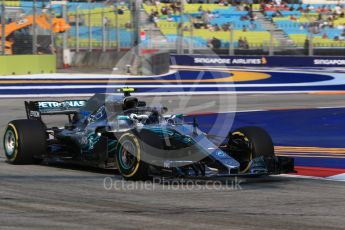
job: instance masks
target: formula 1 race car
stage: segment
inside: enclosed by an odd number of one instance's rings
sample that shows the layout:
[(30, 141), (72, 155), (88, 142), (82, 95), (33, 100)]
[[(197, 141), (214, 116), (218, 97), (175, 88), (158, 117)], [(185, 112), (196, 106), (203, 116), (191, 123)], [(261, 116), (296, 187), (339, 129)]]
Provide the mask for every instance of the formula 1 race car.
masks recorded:
[[(45, 161), (69, 162), (104, 168), (117, 169), (125, 179), (138, 180), (144, 180), (152, 176), (202, 178), (237, 176), (256, 176), (294, 172), (294, 163), (292, 158), (275, 156), (271, 138), (264, 130), (258, 127), (243, 127), (229, 133), (220, 144), (215, 144), (212, 137), (199, 129), (196, 121), (188, 123), (181, 114), (165, 115), (167, 107), (150, 107), (136, 97), (129, 95), (134, 90), (130, 88), (123, 88), (120, 94), (96, 94), (88, 100), (44, 101), (25, 101), (25, 107), (28, 119), (14, 120), (8, 123), (3, 139), (5, 154), (8, 161), (13, 164), (30, 164)], [(41, 117), (45, 115), (61, 115), (67, 115), (69, 120), (65, 127), (48, 127)]]

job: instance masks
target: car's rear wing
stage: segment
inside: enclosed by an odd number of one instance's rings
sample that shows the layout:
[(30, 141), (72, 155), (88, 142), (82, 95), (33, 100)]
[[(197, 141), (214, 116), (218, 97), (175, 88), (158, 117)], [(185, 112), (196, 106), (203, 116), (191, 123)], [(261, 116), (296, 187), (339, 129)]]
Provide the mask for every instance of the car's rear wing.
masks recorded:
[(83, 107), (84, 106), (86, 101), (84, 100), (67, 100), (63, 101), (24, 101), (26, 113), (28, 119), (37, 120), (41, 120), (41, 116), (44, 115), (68, 115), (71, 120), (70, 115), (72, 115), (78, 113), (79, 108)]

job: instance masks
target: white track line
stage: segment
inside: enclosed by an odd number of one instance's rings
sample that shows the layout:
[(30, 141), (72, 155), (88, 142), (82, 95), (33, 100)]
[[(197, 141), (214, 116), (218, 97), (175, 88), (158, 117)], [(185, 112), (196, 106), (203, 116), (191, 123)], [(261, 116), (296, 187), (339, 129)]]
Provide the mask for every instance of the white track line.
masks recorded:
[(273, 176), (278, 176), (290, 178), (310, 179), (315, 180), (331, 181), (344, 182), (345, 182), (345, 173), (336, 175), (332, 176), (326, 177), (306, 176), (302, 175), (286, 174), (275, 175)]
[[(321, 91), (231, 91), (203, 92), (189, 92), (185, 91), (187, 92), (154, 92), (136, 93), (132, 95), (153, 96), (172, 96), (195, 95), (249, 95), (270, 94), (272, 95), (277, 94), (296, 94), (317, 93)], [(56, 94), (48, 93), (46, 94), (16, 94), (0, 95), (0, 98), (25, 98), (32, 97), (30, 98), (55, 97), (70, 97), (91, 96), (95, 94), (93, 93), (82, 93), (78, 94), (78, 93), (73, 94), (69, 93), (61, 94)]]
[(280, 177), (278, 176), (284, 177), (293, 178), (308, 179), (321, 180), (325, 180), (327, 179), (323, 177), (307, 176), (302, 175), (288, 174), (278, 174), (280, 175), (275, 175), (273, 176), (277, 176)]
[[(159, 87), (164, 88), (164, 87), (168, 88), (172, 87), (176, 88), (177, 87), (196, 87), (200, 88), (205, 87), (219, 87), (217, 88), (226, 87), (234, 87), (238, 88), (247, 87), (247, 88), (254, 87), (294, 87), (317, 86), (328, 86), (341, 85), (345, 85), (345, 78), (343, 73), (334, 73), (330, 74), (319, 74), (323, 75), (334, 78), (330, 80), (319, 81), (313, 82), (287, 83), (282, 83), (262, 84), (258, 83), (252, 84), (245, 84), (236, 82), (232, 83), (224, 84), (217, 84), (217, 81), (213, 84), (199, 84), (197, 81), (193, 84), (185, 84), (182, 82), (177, 82), (176, 84), (172, 84), (167, 79), (167, 83), (144, 85), (142, 84), (138, 85), (128, 82), (126, 84), (126, 80), (132, 80), (127, 78), (122, 78), (123, 82), (126, 86), (137, 87), (137, 88), (142, 87), (142, 88), (147, 87), (155, 87), (155, 88)], [(74, 78), (68, 77), (59, 78), (59, 79), (53, 77), (49, 78), (30, 79), (29, 80), (34, 80), (30, 84), (35, 84), (35, 80), (41, 80), (39, 79), (50, 80), (75, 80)], [(73, 85), (74, 88), (76, 86), (81, 87), (95, 87), (106, 86), (110, 85), (121, 84), (122, 83), (114, 83), (110, 82), (102, 85)], [(97, 80), (111, 80), (113, 79), (107, 78), (97, 78)], [(65, 83), (53, 82), (53, 84), (69, 84)], [(13, 86), (4, 86), (0, 88), (8, 88)], [(79, 84), (83, 84), (82, 79), (77, 79), (81, 81)], [(5, 79), (8, 80), (21, 80), (19, 79)], [(43, 86), (34, 86), (37, 87), (45, 87)], [(24, 86), (27, 87), (34, 87), (32, 86)], [(76, 83), (70, 83), (73, 84), (78, 84)], [(51, 86), (44, 86), (47, 87), (51, 87)], [(67, 85), (62, 85), (65, 87)], [(53, 88), (57, 86), (52, 86)], [(28, 79), (24, 79), (24, 80), (28, 80)]]
[(325, 178), (328, 180), (332, 180), (341, 181), (345, 182), (345, 173), (341, 173), (343, 174), (340, 174), (332, 176)]
[[(57, 85), (38, 85), (16, 86), (3, 86), (2, 87), (0, 83), (0, 89), (35, 89), (39, 88), (43, 89), (58, 88), (103, 88), (124, 87), (149, 88), (183, 88), (181, 87), (190, 88), (235, 88), (253, 88), (262, 87), (266, 88), (285, 87), (295, 87), (293, 88), (302, 87), (306, 87), (310, 86), (323, 87), (339, 85), (345, 85), (345, 80), (344, 76), (338, 76), (331, 80), (325, 81), (316, 82), (294, 83), (257, 84), (240, 84), (236, 83), (224, 84), (217, 84), (215, 81), (215, 84), (197, 84), (199, 83), (191, 84), (182, 84), (184, 83), (171, 84), (170, 82), (167, 84), (135, 84), (127, 83), (124, 80), (123, 83), (115, 83), (109, 82), (108, 84), (88, 85), (84, 82), (76, 83), (70, 83), (72, 84), (65, 83), (53, 82), (53, 84), (59, 84)], [(35, 84), (34, 81), (29, 84)], [(78, 84), (84, 84), (82, 85), (76, 85)], [(35, 83), (38, 84), (43, 84), (41, 83)]]
[(163, 76), (166, 76), (177, 73), (177, 70), (170, 70), (169, 72), (164, 74), (151, 76), (130, 75), (122, 74), (123, 75), (117, 74), (96, 74), (74, 73), (59, 73), (43, 74), (21, 75), (14, 75), (0, 76), (0, 80), (19, 80), (17, 79), (26, 80), (52, 80), (71, 79), (75, 80), (80, 79), (125, 79), (146, 78), (155, 78)]

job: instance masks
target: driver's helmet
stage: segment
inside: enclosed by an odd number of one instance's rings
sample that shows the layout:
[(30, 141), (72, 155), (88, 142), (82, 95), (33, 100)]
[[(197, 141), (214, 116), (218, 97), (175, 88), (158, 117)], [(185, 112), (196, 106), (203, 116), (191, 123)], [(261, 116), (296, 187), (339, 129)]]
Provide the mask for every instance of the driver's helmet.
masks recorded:
[(124, 99), (123, 106), (123, 110), (133, 109), (137, 107), (138, 105), (138, 99), (134, 97), (127, 97)]

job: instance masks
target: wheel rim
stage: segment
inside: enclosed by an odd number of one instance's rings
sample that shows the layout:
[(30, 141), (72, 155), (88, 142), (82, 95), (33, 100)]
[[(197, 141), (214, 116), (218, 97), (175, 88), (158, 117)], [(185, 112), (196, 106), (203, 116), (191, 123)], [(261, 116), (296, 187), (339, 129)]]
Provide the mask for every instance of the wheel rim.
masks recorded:
[(128, 170), (132, 168), (135, 164), (136, 160), (135, 153), (136, 155), (136, 149), (135, 144), (128, 140), (126, 140), (121, 144), (120, 155), (120, 163), (122, 167), (126, 170)]
[(4, 143), (5, 151), (6, 155), (10, 158), (13, 157), (16, 147), (16, 137), (13, 131), (11, 130), (7, 130), (7, 131), (4, 138)]

